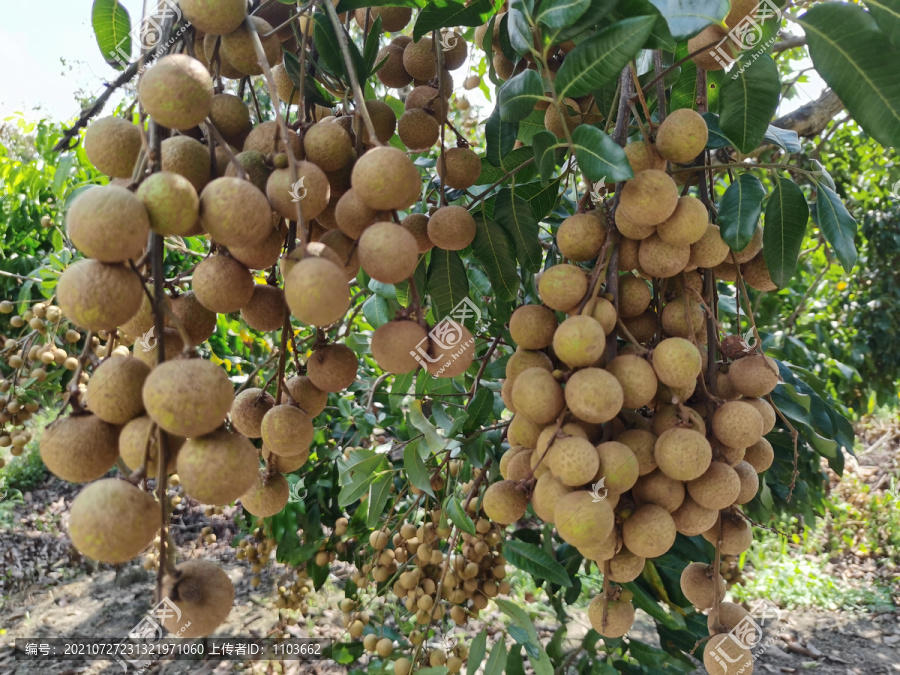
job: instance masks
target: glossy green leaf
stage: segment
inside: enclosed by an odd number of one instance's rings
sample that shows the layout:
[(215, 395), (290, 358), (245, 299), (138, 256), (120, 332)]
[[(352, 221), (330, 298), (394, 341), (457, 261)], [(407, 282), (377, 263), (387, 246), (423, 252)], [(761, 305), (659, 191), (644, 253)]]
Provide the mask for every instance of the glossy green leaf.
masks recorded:
[(591, 0), (589, 7), (578, 20), (556, 31), (544, 31), (552, 44), (559, 44), (577, 38), (590, 29), (594, 28), (616, 7), (618, 0)]
[(372, 327), (376, 328), (388, 322), (393, 318), (396, 308), (392, 306), (391, 301), (379, 295), (373, 295), (363, 304), (363, 315)]
[(895, 68), (900, 61), (900, 48), (891, 44), (887, 36), (879, 30), (874, 18), (858, 6), (840, 3), (823, 3), (812, 8), (799, 19), (807, 37), (808, 49), (816, 70), (840, 98), (854, 119), (881, 144), (887, 147), (900, 146), (900, 81)]
[(314, 23), (313, 32), (313, 38), (319, 58), (333, 75), (345, 80), (347, 79), (347, 74), (339, 43), (332, 24), (327, 14), (316, 12), (313, 16)]
[(542, 185), (547, 185), (553, 176), (556, 166), (556, 150), (560, 147), (560, 143), (553, 133), (545, 130), (537, 133), (532, 140), (532, 145), (534, 153), (535, 163), (540, 176)]
[(526, 70), (511, 78), (500, 87), (497, 93), (501, 113), (501, 120), (511, 122), (518, 122), (531, 114), (538, 102), (544, 98), (544, 89), (541, 77), (536, 70)]
[(497, 297), (503, 300), (512, 301), (517, 297), (520, 283), (516, 261), (514, 245), (504, 229), (495, 222), (480, 212), (475, 214), (476, 234), (472, 246), (473, 254), (482, 264), (484, 270), (491, 282), (492, 288)]
[(780, 288), (786, 287), (794, 273), (809, 217), (809, 208), (802, 190), (789, 178), (778, 176), (772, 193), (765, 207), (765, 223), (763, 233), (763, 249), (764, 259), (772, 281)]
[(451, 522), (460, 530), (472, 535), (476, 535), (475, 525), (471, 518), (466, 512), (462, 504), (458, 498), (450, 495), (444, 503), (444, 507)]
[(131, 62), (132, 43), (130, 15), (124, 6), (117, 0), (94, 0), (91, 15), (91, 21), (99, 49), (105, 61), (114, 68), (122, 70)]
[(486, 647), (487, 633), (486, 629), (483, 629), (473, 640), (469, 648), (469, 653), (467, 663), (467, 675), (475, 675), (481, 664), (486, 653)]
[[(533, 159), (533, 150), (529, 147), (524, 147), (514, 150), (502, 159), (501, 167), (496, 167), (491, 164), (483, 156), (481, 161), (482, 171), (476, 183), (478, 185), (489, 185), (505, 179), (507, 172), (515, 169), (525, 162)], [(533, 165), (528, 165), (515, 173), (517, 182), (530, 180), (536, 174)]]
[(529, 204), (536, 219), (540, 220), (547, 216), (556, 206), (559, 200), (559, 186), (562, 181), (562, 177), (559, 177), (546, 185), (542, 185), (541, 182), (532, 182), (516, 186), (516, 195), (524, 200)]
[(649, 0), (620, 0), (616, 5), (612, 17), (617, 19), (641, 16), (653, 16), (655, 20), (653, 28), (647, 41), (644, 46), (645, 49), (661, 49), (672, 52), (676, 51), (676, 41), (673, 37), (666, 19)]
[(518, 263), (524, 270), (534, 273), (539, 271), (543, 257), (543, 250), (540, 243), (539, 234), (539, 222), (528, 203), (514, 194), (511, 188), (505, 187), (498, 192), (495, 203), (493, 217), (508, 234), (514, 243)]
[(820, 182), (817, 188), (817, 200), (815, 204), (815, 218), (818, 225), (827, 240), (834, 250), (845, 271), (850, 273), (857, 260), (857, 252), (854, 241), (857, 228), (857, 224), (848, 211), (839, 196), (831, 189)]
[(519, 56), (524, 56), (530, 53), (534, 47), (532, 33), (525, 14), (520, 9), (512, 8), (507, 13), (507, 29), (511, 46)]
[(370, 528), (375, 528), (379, 522), (391, 493), (391, 489), (393, 485), (392, 472), (385, 472), (377, 477), (370, 486), (369, 491), (367, 515), (367, 526)]
[(535, 22), (547, 28), (554, 29), (562, 29), (572, 24), (582, 17), (591, 5), (591, 0), (543, 0), (536, 11)]
[(701, 115), (707, 123), (708, 133), (708, 138), (706, 146), (707, 149), (716, 149), (734, 145), (723, 133), (719, 125), (719, 117), (715, 113), (707, 112)]
[(433, 302), (433, 308), (436, 319), (440, 320), (451, 313), (454, 308), (465, 298), (469, 296), (469, 284), (464, 265), (457, 251), (447, 251), (436, 248), (431, 251), (431, 257), (427, 272), (427, 290)]
[(503, 552), (508, 562), (519, 569), (532, 575), (536, 581), (545, 580), (566, 587), (571, 586), (572, 582), (564, 567), (555, 559), (540, 547), (520, 540), (510, 539), (503, 544)]
[(404, 470), (411, 484), (428, 494), (430, 497), (435, 497), (431, 485), (430, 476), (421, 457), (420, 456), (417, 449), (418, 443), (414, 441), (407, 444), (403, 453), (403, 460)]
[(503, 675), (506, 669), (507, 651), (502, 634), (492, 647), (485, 666), (484, 675)]
[(767, 130), (764, 136), (764, 141), (777, 145), (790, 153), (797, 153), (801, 151), (801, 146), (797, 132), (789, 129), (783, 129), (770, 125)]
[(762, 143), (779, 102), (781, 87), (777, 65), (769, 55), (761, 55), (754, 61), (743, 56), (737, 60), (730, 75), (725, 79), (720, 92), (720, 126), (725, 136), (734, 142), (736, 149), (744, 153), (750, 153)]
[(739, 252), (746, 248), (758, 227), (762, 210), (762, 203), (766, 193), (759, 179), (748, 173), (742, 173), (726, 190), (719, 205), (718, 220), (722, 238), (732, 250)]
[(708, 25), (721, 23), (730, 10), (730, 4), (728, 0), (649, 0), (653, 5), (657, 7), (667, 22), (672, 35), (677, 41), (693, 36)]
[(542, 646), (537, 634), (534, 623), (526, 611), (513, 602), (498, 597), (495, 601), (499, 608), (512, 619), (514, 624), (527, 633), (530, 643), (536, 646), (538, 651), (538, 657), (529, 654), (529, 660), (536, 675), (553, 675), (554, 670), (549, 658)]
[(633, 172), (622, 147), (617, 144), (613, 139), (599, 129), (593, 126), (582, 124), (573, 130), (572, 137), (578, 164), (585, 176), (592, 181), (614, 182), (627, 180), (634, 177)]
[(498, 167), (502, 165), (502, 158), (512, 152), (515, 144), (518, 127), (517, 122), (505, 121), (501, 118), (501, 107), (497, 105), (485, 124), (486, 156), (489, 163)]
[(878, 26), (894, 46), (900, 46), (900, 4), (895, 0), (865, 0), (865, 4)]
[(405, 6), (415, 8), (420, 8), (424, 7), (428, 4), (427, 0), (341, 0), (335, 9), (339, 13), (343, 13), (350, 10), (369, 7), (398, 6)]
[(417, 41), (423, 36), (430, 32), (441, 28), (463, 26), (479, 26), (485, 24), (492, 16), (495, 6), (493, 0), (475, 0), (467, 5), (459, 0), (447, 0), (441, 3), (433, 2), (426, 3), (424, 7), (419, 13), (413, 32), (413, 38)]
[(556, 77), (555, 86), (557, 94), (561, 99), (567, 97), (572, 98), (585, 95), (607, 84), (614, 82), (630, 59), (634, 58), (646, 42), (657, 18), (651, 16), (627, 18), (618, 22), (582, 42), (568, 54)]

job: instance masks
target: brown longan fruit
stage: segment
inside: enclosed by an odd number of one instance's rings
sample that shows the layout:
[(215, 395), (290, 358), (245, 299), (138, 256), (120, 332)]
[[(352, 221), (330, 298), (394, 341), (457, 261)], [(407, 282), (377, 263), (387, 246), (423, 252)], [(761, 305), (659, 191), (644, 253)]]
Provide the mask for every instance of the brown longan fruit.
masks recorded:
[(225, 419), (233, 401), (233, 391), (231, 383), (225, 371), (209, 361), (198, 359), (176, 359), (156, 366), (145, 380), (142, 390), (145, 410), (150, 417), (165, 430), (176, 435), (191, 438), (206, 434), (218, 428)]
[(401, 374), (411, 372), (419, 367), (419, 360), (410, 354), (421, 344), (427, 345), (427, 334), (424, 328), (414, 321), (402, 320), (395, 320), (384, 324), (376, 329), (372, 335), (371, 346), (372, 356), (381, 369), (388, 373)]
[(66, 216), (67, 233), (75, 247), (86, 256), (107, 263), (119, 263), (138, 258), (145, 249), (150, 226), (149, 214), (140, 199), (124, 187), (108, 185), (89, 189), (79, 194), (73, 202)]
[(272, 210), (266, 197), (258, 188), (248, 181), (233, 177), (222, 177), (212, 181), (205, 186), (200, 195), (200, 224), (204, 231), (209, 233), (215, 242), (227, 247), (236, 246), (252, 246), (260, 243), (268, 237), (272, 230)]
[(562, 255), (570, 260), (577, 262), (583, 262), (596, 258), (606, 239), (606, 232), (598, 218), (588, 214), (582, 213), (570, 216), (561, 223), (556, 236), (557, 245)]
[(592, 628), (605, 638), (618, 638), (624, 636), (633, 625), (635, 609), (631, 601), (621, 599), (613, 601), (601, 594), (593, 598), (588, 609), (589, 618)]
[(186, 130), (198, 125), (208, 116), (212, 108), (213, 92), (213, 82), (208, 72), (201, 62), (185, 54), (172, 54), (164, 56), (143, 73), (138, 83), (138, 95), (144, 108), (151, 117), (160, 124), (171, 129)]
[(284, 326), (286, 309), (284, 292), (280, 288), (263, 284), (257, 284), (250, 299), (241, 309), (241, 316), (245, 323), (251, 328), (258, 331), (267, 332), (276, 330)]
[(676, 527), (671, 515), (663, 508), (654, 504), (647, 504), (640, 507), (629, 517), (624, 521), (622, 533), (625, 546), (635, 554), (647, 558), (655, 558), (667, 552), (674, 543), (676, 535)]
[(378, 281), (388, 284), (395, 284), (407, 279), (414, 273), (419, 260), (418, 247), (412, 234), (400, 225), (385, 221), (374, 223), (360, 235), (358, 248), (361, 266), (367, 274)]
[(310, 256), (295, 264), (286, 275), (284, 295), (291, 312), (301, 321), (309, 325), (323, 327), (331, 324), (343, 317), (349, 307), (350, 296), (344, 272), (334, 263), (323, 257)]
[(360, 200), (370, 208), (380, 211), (405, 209), (417, 201), (421, 190), (421, 181), (418, 170), (404, 152), (392, 147), (376, 147), (365, 152), (355, 163), (352, 174), (352, 187), (357, 190)]
[(543, 305), (523, 305), (516, 309), (510, 317), (509, 328), (511, 336), (516, 345), (527, 350), (538, 350), (546, 348), (552, 344), (553, 337), (558, 325), (556, 317), (552, 311)]
[(688, 564), (684, 569), (680, 578), (680, 586), (683, 593), (690, 603), (701, 611), (711, 608), (715, 603), (717, 598), (720, 602), (725, 596), (725, 583), (721, 575), (715, 573), (711, 565), (697, 562)]
[(459, 251), (470, 245), (475, 238), (477, 229), (476, 222), (468, 210), (461, 206), (454, 205), (442, 206), (434, 212), (428, 222), (428, 236), (435, 246), (444, 250)]
[(681, 108), (670, 113), (659, 127), (657, 131), (656, 148), (661, 156), (675, 164), (687, 164), (696, 158), (706, 147), (708, 136), (708, 128), (705, 120), (701, 115), (691, 108)]
[(316, 349), (312, 354), (307, 363), (307, 375), (314, 386), (323, 392), (338, 392), (350, 386), (356, 379), (358, 364), (357, 356), (347, 346), (340, 344), (332, 344)]
[(538, 293), (542, 302), (553, 310), (566, 311), (580, 303), (588, 290), (588, 281), (582, 269), (573, 265), (565, 264), (558, 264), (548, 268), (542, 273), (538, 282)]
[(119, 264), (106, 264), (90, 259), (82, 259), (69, 266), (60, 277), (56, 289), (58, 305), (70, 322), (79, 328), (90, 331), (111, 330), (131, 319), (140, 309), (144, 296), (141, 280), (129, 267)]
[(446, 150), (438, 160), (436, 168), (438, 174), (446, 186), (455, 189), (465, 190), (476, 184), (481, 173), (481, 161), (478, 155), (469, 147), (456, 147)]
[(255, 286), (252, 276), (248, 269), (229, 255), (219, 254), (204, 259), (194, 270), (192, 282), (192, 290), (198, 302), (209, 311), (224, 314), (238, 311), (248, 303), (253, 294)]
[(114, 178), (130, 179), (142, 146), (140, 129), (129, 121), (115, 116), (106, 116), (96, 120), (86, 128), (83, 141), (84, 150), (90, 162), (100, 171)]
[(620, 198), (619, 207), (625, 211), (625, 215), (636, 224), (642, 226), (657, 225), (670, 217), (675, 210), (679, 196), (677, 186), (670, 176), (663, 171), (648, 169), (638, 174), (632, 179), (625, 182)]
[[(718, 25), (713, 24), (708, 26), (695, 36), (688, 40), (687, 53), (691, 54), (700, 51), (692, 59), (693, 63), (699, 68), (706, 70), (722, 70), (736, 57), (738, 50), (729, 39), (726, 31)], [(715, 57), (712, 52), (717, 52), (717, 46), (721, 43), (721, 49), (726, 54), (718, 53)]]
[(613, 374), (599, 368), (584, 368), (573, 373), (566, 383), (565, 394), (566, 402), (569, 408), (578, 418), (590, 423), (598, 424), (607, 422), (615, 417), (621, 411), (624, 395), (621, 386)]
[(489, 486), (484, 495), (482, 507), (485, 513), (492, 521), (501, 525), (508, 525), (514, 523), (524, 515), (528, 502), (523, 492), (517, 489), (516, 484), (511, 481), (503, 480)]
[(729, 368), (728, 379), (738, 393), (746, 397), (759, 398), (767, 395), (773, 391), (779, 380), (779, 373), (777, 365), (772, 359), (761, 354), (752, 354), (734, 361)]

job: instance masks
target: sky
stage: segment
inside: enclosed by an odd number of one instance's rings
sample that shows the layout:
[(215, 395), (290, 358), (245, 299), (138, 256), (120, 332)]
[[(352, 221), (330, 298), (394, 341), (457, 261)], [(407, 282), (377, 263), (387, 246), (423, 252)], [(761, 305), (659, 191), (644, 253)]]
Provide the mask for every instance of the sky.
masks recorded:
[[(90, 21), (91, 0), (47, 0), (37, 2), (5, 0), (3, 10), (3, 21), (0, 25), (0, 61), (4, 66), (0, 71), (0, 121), (21, 111), (29, 121), (47, 117), (58, 120), (68, 120), (78, 115), (77, 92), (94, 97), (103, 91), (103, 83), (115, 78), (117, 72), (105, 63), (97, 47)], [(799, 86), (799, 96), (782, 104), (778, 114), (784, 114), (818, 97), (825, 84), (811, 71), (811, 82)], [(142, 0), (119, 0), (131, 15), (133, 27), (141, 16)], [(474, 91), (465, 94), (475, 104), (485, 104)], [(117, 99), (114, 95), (105, 110), (109, 112), (114, 108)]]

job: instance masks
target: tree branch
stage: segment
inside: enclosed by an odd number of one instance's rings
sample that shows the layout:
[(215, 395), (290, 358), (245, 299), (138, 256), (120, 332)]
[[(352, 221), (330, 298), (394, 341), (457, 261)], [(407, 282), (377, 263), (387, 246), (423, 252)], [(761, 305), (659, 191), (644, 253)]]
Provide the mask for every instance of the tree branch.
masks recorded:
[(826, 89), (818, 99), (802, 106), (796, 110), (773, 121), (772, 125), (776, 127), (796, 131), (800, 137), (813, 137), (821, 133), (828, 125), (834, 117), (844, 109), (844, 105), (831, 89)]

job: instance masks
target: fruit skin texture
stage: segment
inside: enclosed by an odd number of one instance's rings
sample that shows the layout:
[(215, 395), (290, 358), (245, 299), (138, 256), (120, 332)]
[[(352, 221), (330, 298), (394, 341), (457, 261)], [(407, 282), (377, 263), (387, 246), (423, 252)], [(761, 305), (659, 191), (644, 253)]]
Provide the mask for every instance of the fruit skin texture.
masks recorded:
[(490, 485), (484, 494), (483, 507), (485, 513), (492, 521), (501, 525), (509, 525), (520, 519), (524, 514), (528, 504), (528, 500), (523, 493), (516, 488), (514, 481), (503, 480)]
[(184, 54), (176, 54), (162, 57), (151, 67), (144, 72), (138, 83), (138, 95), (144, 107), (150, 116), (161, 125), (175, 130), (187, 130), (200, 124), (209, 114), (212, 108), (213, 90), (212, 80), (206, 69), (200, 61)]
[(689, 108), (683, 108), (674, 111), (666, 118), (657, 131), (656, 147), (661, 156), (670, 161), (677, 164), (685, 164), (696, 158), (705, 147), (708, 139), (708, 130), (706, 122), (700, 114)]
[(585, 368), (574, 373), (569, 379), (566, 385), (565, 394), (566, 402), (572, 413), (585, 422), (596, 424), (604, 423), (614, 418), (622, 408), (623, 396), (622, 388), (615, 376), (601, 368)]
[(415, 203), (419, 196), (421, 185), (421, 181), (418, 170), (404, 152), (392, 147), (376, 147), (363, 154), (354, 165), (351, 177), (352, 186), (357, 192), (361, 201), (376, 211), (405, 209)]
[(431, 80), (437, 75), (437, 64), (433, 53), (432, 38), (421, 38), (418, 42), (410, 42), (404, 50), (403, 57), (403, 65), (406, 70), (414, 79), (421, 80)]
[(401, 140), (411, 152), (424, 152), (431, 148), (438, 141), (440, 133), (440, 126), (435, 118), (423, 109), (414, 109), (406, 110), (399, 120), (397, 128), (397, 133)]
[[(227, 60), (235, 69), (246, 75), (263, 75), (263, 69), (259, 64), (257, 55), (250, 32), (245, 26), (241, 25), (235, 30), (221, 37), (220, 52), (224, 60)], [(281, 47), (277, 35), (271, 34), (274, 28), (266, 21), (256, 16), (251, 16), (251, 20), (254, 24), (261, 40), (269, 67), (274, 66), (281, 58)], [(270, 33), (269, 37), (263, 36)]]
[(257, 284), (254, 288), (254, 292), (247, 304), (241, 308), (241, 316), (250, 328), (265, 332), (277, 330), (284, 325), (285, 303), (283, 291), (279, 287)]
[(358, 364), (356, 355), (346, 345), (332, 344), (318, 349), (311, 355), (307, 364), (307, 375), (314, 386), (325, 392), (338, 392), (350, 386), (356, 379)]
[(594, 365), (604, 355), (606, 342), (604, 330), (600, 323), (591, 317), (583, 315), (573, 315), (562, 322), (555, 332), (553, 339), (553, 349), (559, 359), (572, 368)]
[(661, 278), (671, 278), (687, 268), (690, 260), (690, 246), (686, 244), (675, 245), (665, 242), (658, 234), (654, 234), (641, 241), (638, 251), (638, 258), (640, 267), (646, 274)]
[(143, 290), (140, 278), (124, 265), (110, 265), (86, 258), (69, 266), (60, 277), (57, 287), (57, 301), (64, 315), (80, 329), (93, 331), (110, 330), (126, 322), (139, 311), (143, 298)]
[(327, 403), (327, 393), (315, 387), (307, 376), (297, 375), (287, 380), (285, 384), (291, 397), (302, 410), (312, 419), (319, 415), (324, 409)]
[(245, 510), (258, 517), (268, 517), (279, 513), (287, 503), (289, 496), (289, 489), (287, 481), (281, 473), (276, 473), (269, 478), (267, 483), (262, 483), (262, 475), (250, 490), (240, 497), (241, 503)]
[(695, 268), (713, 268), (722, 263), (729, 255), (730, 249), (721, 237), (720, 229), (717, 225), (709, 224), (700, 240), (691, 245), (691, 252), (688, 266)]
[(142, 202), (127, 189), (114, 185), (91, 188), (79, 195), (69, 209), (66, 219), (67, 233), (75, 247), (87, 257), (106, 263), (119, 263), (138, 258), (145, 248), (150, 227), (150, 218)]
[(234, 603), (234, 587), (226, 573), (214, 563), (199, 559), (191, 559), (178, 564), (175, 569), (176, 580), (173, 588), (164, 588), (164, 595), (170, 598), (181, 611), (180, 621), (175, 619), (177, 615), (170, 611), (162, 621), (164, 626), (169, 632), (178, 634), (183, 638), (206, 637), (225, 621)]
[[(722, 536), (721, 553), (725, 555), (738, 555), (749, 549), (753, 540), (752, 530), (746, 521), (742, 519), (737, 519), (729, 515), (722, 518)], [(701, 534), (706, 540), (715, 545), (718, 536), (717, 527), (714, 526)]]
[(180, 6), (187, 20), (199, 30), (205, 33), (215, 35), (224, 35), (232, 32), (240, 26), (246, 15), (247, 6), (243, 0), (180, 0)]
[(588, 483), (596, 474), (599, 468), (599, 458), (595, 449), (588, 440), (574, 436), (566, 436), (555, 440), (551, 445), (545, 460), (554, 476), (562, 483), (570, 487), (576, 487)]
[(678, 532), (687, 536), (695, 536), (701, 534), (716, 524), (719, 513), (699, 506), (689, 495), (684, 498), (682, 505), (675, 511), (672, 514)]
[(176, 173), (186, 178), (199, 193), (209, 181), (211, 173), (208, 149), (197, 140), (188, 136), (176, 136), (162, 140), (162, 152), (161, 165), (162, 171)]
[(776, 386), (779, 378), (777, 365), (771, 359), (763, 355), (756, 354), (741, 358), (732, 363), (728, 372), (728, 378), (736, 390), (744, 396), (758, 398), (768, 395)]
[(671, 216), (677, 206), (678, 196), (678, 189), (673, 179), (665, 172), (654, 169), (648, 169), (638, 174), (632, 179), (624, 183), (619, 206), (624, 211), (626, 216), (637, 225), (642, 226), (658, 225)]
[(480, 159), (476, 153), (469, 148), (455, 147), (447, 150), (437, 162), (437, 171), (446, 186), (455, 189), (467, 189), (476, 183), (481, 173), (481, 166)]
[(632, 495), (635, 501), (639, 505), (651, 503), (661, 506), (672, 514), (684, 503), (685, 491), (683, 482), (669, 477), (661, 471), (655, 471), (638, 479), (632, 490)]
[(476, 222), (466, 208), (459, 206), (452, 205), (439, 208), (431, 217), (428, 222), (428, 236), (435, 246), (442, 249), (456, 251), (464, 249), (474, 241), (477, 229)]
[(40, 438), (40, 453), (42, 461), (53, 474), (66, 481), (83, 483), (102, 477), (115, 463), (118, 456), (118, 428), (91, 414), (81, 414), (62, 418), (50, 424)]
[(745, 452), (744, 461), (752, 466), (758, 474), (767, 470), (772, 464), (774, 460), (774, 452), (772, 447), (768, 440), (762, 437), (759, 441), (747, 447)]
[(171, 172), (158, 172), (147, 177), (138, 188), (136, 195), (143, 203), (149, 217), (149, 227), (158, 234), (184, 236), (193, 230), (199, 216), (200, 200), (192, 184), (184, 176)]
[(371, 345), (372, 355), (378, 365), (386, 372), (397, 374), (407, 373), (416, 369), (419, 365), (417, 359), (409, 354), (414, 350), (427, 339), (427, 334), (424, 328), (414, 321), (400, 320), (386, 323), (375, 330), (372, 336)]
[(433, 338), (430, 341), (429, 353), (436, 360), (432, 361), (427, 360), (425, 364), (427, 372), (435, 377), (452, 378), (465, 372), (473, 362), (475, 350), (474, 338), (466, 326), (460, 326), (461, 330), (457, 340), (452, 344), (448, 344), (446, 349)]
[(331, 187), (326, 174), (317, 165), (307, 161), (298, 161), (297, 166), (298, 181), (302, 181), (302, 187), (297, 186), (297, 195), (301, 197), (299, 202), (293, 201), (294, 182), (291, 177), (291, 172), (287, 168), (275, 170), (269, 177), (266, 184), (266, 196), (271, 208), (287, 219), (296, 221), (298, 203), (305, 221), (314, 220), (323, 213), (328, 205), (331, 197)]
[(102, 362), (96, 369), (88, 382), (84, 398), (84, 402), (98, 418), (111, 424), (122, 425), (143, 413), (143, 404), (141, 392), (144, 381), (150, 372), (150, 368), (142, 362), (132, 357), (113, 355)]
[(176, 359), (156, 366), (144, 382), (142, 393), (147, 414), (164, 430), (179, 436), (193, 438), (213, 431), (221, 425), (230, 409), (234, 397), (231, 383), (225, 371), (211, 362), (195, 359)]
[(689, 341), (683, 338), (674, 337), (662, 340), (652, 353), (652, 364), (660, 382), (671, 387), (686, 387), (695, 382), (702, 369), (701, 356), (696, 347)]
[[(703, 663), (709, 675), (728, 675), (739, 672), (743, 675), (752, 675), (754, 668), (754, 661), (751, 651), (743, 646), (730, 633), (714, 635), (705, 645), (703, 653)], [(725, 666), (721, 665), (723, 661)]]
[(627, 548), (637, 555), (647, 558), (655, 558), (668, 551), (674, 543), (676, 535), (675, 525), (671, 515), (662, 507), (652, 504), (648, 504), (638, 508), (623, 524), (623, 540)]
[(538, 293), (542, 302), (553, 310), (566, 311), (577, 305), (583, 299), (588, 287), (588, 282), (583, 270), (573, 265), (559, 264), (550, 267), (542, 273), (538, 282)]
[(258, 388), (248, 388), (238, 394), (235, 398), (230, 411), (233, 428), (248, 438), (258, 438), (262, 436), (261, 427), (262, 421), (265, 415), (275, 404), (274, 397)]
[(558, 324), (555, 316), (551, 310), (541, 305), (522, 305), (515, 310), (510, 318), (509, 327), (512, 338), (516, 345), (523, 349), (530, 350), (539, 350), (548, 347), (552, 342), (553, 336)]
[(707, 231), (708, 221), (708, 213), (701, 200), (689, 195), (678, 198), (678, 204), (672, 215), (657, 227), (657, 232), (663, 241), (672, 245), (691, 245), (700, 240)]
[(714, 605), (717, 594), (720, 601), (725, 597), (725, 586), (724, 579), (719, 575), (713, 575), (710, 565), (696, 562), (686, 566), (680, 578), (681, 589), (685, 596), (698, 610), (703, 611), (709, 609)]
[(700, 477), (709, 467), (712, 457), (712, 449), (704, 435), (695, 430), (675, 427), (664, 431), (657, 440), (654, 451), (654, 456), (660, 471), (664, 473), (671, 478), (682, 481), (688, 481)]
[(544, 521), (548, 523), (554, 523), (554, 511), (556, 504), (561, 497), (571, 492), (571, 488), (563, 484), (554, 476), (550, 472), (542, 474), (537, 480), (532, 497), (532, 507), (536, 515)]
[(141, 148), (141, 135), (138, 127), (124, 119), (113, 116), (108, 116), (96, 120), (86, 128), (83, 142), (85, 152), (90, 162), (100, 171), (114, 178), (130, 179)]
[(279, 456), (293, 456), (307, 451), (312, 440), (314, 430), (311, 420), (305, 413), (295, 406), (287, 404), (273, 406), (264, 416), (261, 425), (261, 437), (268, 451)]
[(188, 439), (180, 450), (177, 463), (177, 471), (185, 491), (188, 495), (204, 504), (215, 505), (225, 505), (237, 499), (252, 487), (258, 474), (257, 450), (249, 440), (238, 434), (219, 429), (210, 434)]
[(749, 462), (741, 461), (732, 468), (738, 475), (740, 482), (740, 490), (737, 497), (733, 502), (737, 504), (744, 504), (749, 502), (755, 497), (759, 490), (760, 481), (756, 470)]
[(593, 598), (589, 605), (588, 612), (591, 625), (599, 634), (607, 638), (618, 638), (624, 636), (633, 625), (635, 610), (632, 602), (620, 600), (610, 602), (604, 595), (598, 595)]
[(652, 145), (640, 140), (626, 145), (624, 149), (630, 165), (635, 175), (642, 171), (649, 169), (653, 169), (665, 171), (666, 167), (666, 161), (659, 154)]
[(712, 428), (716, 438), (728, 447), (737, 448), (746, 448), (759, 441), (762, 436), (763, 424), (761, 414), (751, 405), (742, 401), (728, 401), (714, 412)]
[(320, 122), (307, 130), (304, 139), (304, 149), (308, 160), (318, 166), (322, 171), (331, 172), (341, 169), (350, 161), (353, 155), (352, 141), (349, 134), (339, 125), (328, 122)]
[(327, 326), (343, 317), (349, 306), (350, 297), (345, 275), (339, 267), (325, 258), (307, 257), (295, 265), (286, 276), (284, 284), (285, 299), (290, 310), (301, 322), (311, 325), (321, 327)]
[(206, 257), (195, 269), (192, 282), (192, 289), (198, 302), (210, 311), (225, 314), (237, 311), (248, 303), (253, 294), (255, 286), (252, 276), (247, 268), (230, 256), (222, 254)]
[(608, 489), (610, 494), (622, 494), (632, 488), (638, 480), (639, 474), (639, 468), (637, 458), (630, 448), (625, 444), (615, 441), (609, 441), (597, 445), (596, 449), (599, 459), (599, 467), (594, 479), (605, 478), (605, 485)]
[(577, 546), (583, 546), (591, 543), (605, 540), (613, 530), (614, 524), (614, 518), (613, 507), (608, 499), (596, 503), (588, 490), (576, 490), (565, 495), (558, 500), (554, 514), (555, 523), (561, 537), (570, 544)]
[[(728, 35), (719, 25), (710, 25), (688, 41), (688, 53), (700, 52), (692, 58), (693, 63), (699, 68), (706, 70), (721, 70), (734, 59), (738, 51), (731, 40), (725, 40), (721, 48), (726, 54), (719, 53), (717, 58), (711, 53), (717, 51), (716, 47)], [(705, 51), (699, 51), (705, 47), (709, 48)]]
[(193, 292), (189, 291), (173, 299), (171, 303), (171, 309), (176, 319), (181, 322), (191, 341), (191, 346), (196, 346), (204, 342), (215, 332), (216, 324), (216, 314), (201, 305)]
[(361, 265), (367, 274), (378, 281), (388, 284), (396, 284), (412, 276), (418, 263), (418, 246), (412, 234), (402, 226), (385, 221), (376, 223), (367, 228), (360, 237), (358, 247)]
[(718, 510), (726, 508), (734, 503), (739, 498), (741, 487), (741, 481), (737, 472), (726, 463), (717, 461), (711, 463), (706, 472), (697, 478), (687, 482), (687, 489), (691, 496), (700, 506), (712, 510)]
[[(148, 444), (148, 437), (153, 421), (145, 415), (132, 420), (121, 429), (118, 440), (119, 454), (126, 466), (133, 471), (143, 466), (145, 450), (148, 454), (147, 469), (147, 476), (152, 478), (157, 476), (158, 458), (158, 439), (155, 430)], [(162, 432), (167, 438), (167, 474), (175, 473), (177, 462), (177, 454), (184, 442), (184, 438)]]
[(656, 394), (658, 382), (652, 367), (645, 359), (636, 355), (625, 354), (615, 358), (607, 365), (606, 370), (615, 376), (623, 390), (623, 407), (636, 409), (650, 403)]
[(565, 219), (561, 224), (557, 233), (557, 245), (562, 255), (575, 262), (581, 262), (594, 259), (600, 251), (606, 238), (606, 232), (597, 218), (588, 214), (575, 214)]
[(227, 176), (212, 181), (204, 187), (200, 195), (200, 224), (215, 242), (227, 247), (234, 246), (251, 246), (261, 243), (272, 232), (272, 222), (271, 209), (265, 195), (249, 181)]
[(136, 556), (151, 542), (159, 527), (159, 516), (157, 501), (148, 493), (123, 480), (113, 478), (96, 481), (85, 487), (77, 496), (71, 505), (69, 519), (69, 533), (72, 543), (79, 552), (92, 559), (113, 564), (127, 562)]

